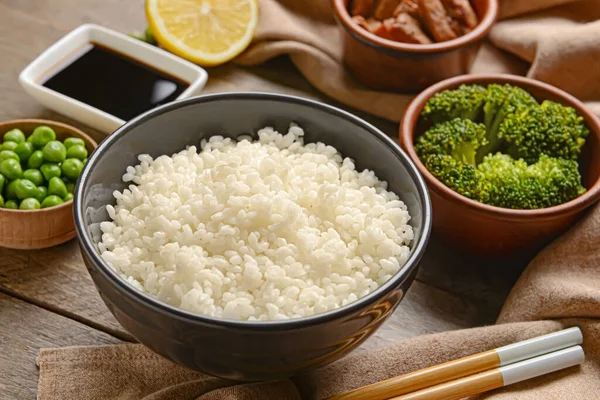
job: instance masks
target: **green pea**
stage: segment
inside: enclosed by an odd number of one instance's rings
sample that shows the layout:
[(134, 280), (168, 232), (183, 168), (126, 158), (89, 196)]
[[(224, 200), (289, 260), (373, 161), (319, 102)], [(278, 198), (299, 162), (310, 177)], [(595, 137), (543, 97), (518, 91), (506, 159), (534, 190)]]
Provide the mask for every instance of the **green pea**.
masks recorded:
[(39, 170), (35, 169), (28, 169), (23, 172), (23, 178), (28, 180), (32, 182), (37, 186), (41, 186), (44, 182), (44, 178), (42, 174)]
[(18, 143), (10, 141), (6, 142), (5, 142), (1, 145), (0, 146), (0, 150), (7, 150), (14, 151), (18, 145)]
[(144, 35), (143, 40), (149, 44), (153, 45), (157, 45), (157, 42), (153, 33), (150, 27), (147, 27)]
[(4, 193), (4, 195), (5, 199), (10, 200), (14, 200), (18, 199), (16, 192), (16, 184), (17, 186), (19, 180), (18, 179), (16, 180), (10, 181), (6, 186)]
[(71, 137), (66, 139), (65, 138), (64, 144), (67, 149), (68, 149), (73, 146), (78, 145), (84, 146), (85, 149), (85, 143), (83, 139)]
[(51, 195), (56, 195), (60, 197), (60, 198), (64, 198), (68, 193), (66, 186), (63, 181), (59, 178), (58, 177), (54, 177), (49, 180), (48, 190), (48, 194)]
[(3, 191), (5, 182), (6, 182), (6, 178), (1, 174), (0, 175), (0, 195)]
[(35, 210), (40, 209), (41, 206), (39, 201), (37, 199), (33, 198), (27, 198), (23, 200), (22, 200), (19, 207), (20, 210)]
[(18, 144), (14, 151), (18, 156), (20, 160), (21, 163), (26, 163), (32, 154), (33, 152), (33, 145), (30, 143), (24, 142), (19, 144)]
[(4, 199), (2, 195), (0, 193), (0, 208), (4, 207)]
[(23, 132), (19, 129), (13, 129), (5, 133), (3, 138), (5, 142), (10, 141), (18, 143), (22, 143), (26, 141), (25, 136)]
[(56, 177), (60, 177), (61, 175), (61, 168), (58, 164), (54, 163), (44, 163), (40, 168), (40, 170), (44, 177), (46, 181), (50, 181), (51, 178)]
[(85, 147), (81, 145), (74, 145), (67, 149), (67, 158), (74, 158), (82, 160), (86, 159), (88, 155), (88, 153)]
[(0, 163), (7, 159), (13, 159), (19, 161), (20, 161), (19, 157), (14, 151), (8, 150), (4, 150), (0, 151)]
[(55, 195), (52, 195), (48, 196), (43, 200), (41, 204), (41, 208), (44, 208), (53, 207), (61, 204), (65, 202), (59, 197)]
[(52, 128), (45, 126), (38, 126), (33, 132), (31, 136), (33, 145), (38, 148), (42, 148), (48, 143), (56, 140), (56, 135)]
[(42, 202), (48, 195), (48, 190), (46, 186), (38, 186), (37, 189), (37, 193), (35, 197), (38, 201)]
[(31, 169), (39, 169), (42, 165), (44, 163), (44, 159), (43, 154), (41, 150), (37, 150), (32, 153), (27, 162), (27, 167)]
[(67, 158), (62, 164), (61, 169), (63, 174), (67, 177), (74, 180), (78, 178), (84, 166), (82, 161), (78, 159), (74, 158)]
[(62, 199), (66, 202), (74, 199), (74, 195), (71, 193), (69, 193)]
[(60, 163), (66, 160), (66, 148), (61, 142), (57, 141), (50, 141), (43, 147), (42, 151), (45, 161), (49, 162), (53, 162)]
[(88, 158), (85, 158), (83, 161), (84, 166), (87, 164), (88, 160)]
[(21, 178), (23, 172), (20, 164), (18, 160), (12, 159), (5, 159), (0, 165), (0, 173), (5, 176), (6, 179), (12, 180)]
[(26, 142), (34, 144), (33, 143), (33, 139), (34, 139), (33, 135), (31, 135), (27, 137)]
[(67, 184), (66, 182), (67, 191), (72, 194), (74, 193), (75, 185), (74, 183), (68, 182)]
[(37, 187), (34, 183), (26, 179), (18, 179), (15, 187), (15, 191), (19, 199), (24, 199), (34, 197), (38, 194)]
[(9, 209), (18, 209), (19, 207), (19, 203), (14, 200), (9, 200), (5, 202), (4, 207), (4, 208)]

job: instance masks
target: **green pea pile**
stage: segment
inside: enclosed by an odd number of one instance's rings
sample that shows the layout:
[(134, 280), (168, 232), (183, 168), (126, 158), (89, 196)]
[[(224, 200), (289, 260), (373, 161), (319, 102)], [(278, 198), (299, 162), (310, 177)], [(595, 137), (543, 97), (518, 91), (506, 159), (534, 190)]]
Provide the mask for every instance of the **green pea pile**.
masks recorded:
[(47, 126), (38, 126), (27, 139), (22, 131), (18, 129), (13, 129), (5, 133), (0, 148), (0, 207), (10, 209), (31, 210), (52, 207), (73, 199), (74, 185), (87, 160), (88, 153), (83, 139), (70, 137), (62, 142), (57, 140), (54, 130)]

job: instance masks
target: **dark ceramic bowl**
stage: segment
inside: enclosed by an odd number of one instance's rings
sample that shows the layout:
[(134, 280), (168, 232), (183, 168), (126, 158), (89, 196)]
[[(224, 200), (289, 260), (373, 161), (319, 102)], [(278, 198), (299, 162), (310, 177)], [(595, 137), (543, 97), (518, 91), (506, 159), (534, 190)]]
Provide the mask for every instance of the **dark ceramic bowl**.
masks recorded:
[[(104, 140), (90, 158), (76, 188), (75, 205), (75, 221), (84, 260), (102, 298), (120, 323), (137, 339), (154, 351), (180, 364), (212, 375), (238, 380), (252, 381), (283, 378), (330, 363), (356, 348), (392, 314), (413, 281), (430, 233), (431, 206), (424, 181), (414, 165), (396, 143), (373, 126), (342, 110), (314, 101), (274, 94), (234, 93), (204, 96), (172, 103), (158, 108), (132, 120)], [(178, 152), (187, 145), (199, 145), (201, 139), (217, 134), (231, 137), (253, 133), (267, 125), (285, 132), (293, 120), (305, 129), (307, 142), (321, 141), (334, 146), (344, 155), (355, 159), (358, 168), (371, 168), (403, 199), (411, 213), (415, 237), (408, 262), (389, 282), (365, 297), (343, 308), (311, 317), (280, 322), (246, 322), (212, 318), (184, 311), (165, 304), (135, 289), (124, 281), (101, 259), (97, 245), (101, 237), (99, 223), (109, 219), (104, 206), (115, 203), (111, 192), (125, 188), (121, 178), (127, 165), (137, 164), (137, 154), (144, 153), (156, 156)]]
[(343, 35), (344, 47), (343, 53), (344, 63), (357, 80), (369, 87), (380, 90), (407, 92), (417, 92), (439, 81), (469, 72), (482, 42), (493, 26), (498, 14), (498, 0), (472, 0), (471, 2), (480, 20), (479, 25), (469, 33), (450, 41), (422, 45), (405, 43), (384, 39), (361, 28), (354, 23), (348, 10), (348, 5), (353, 0), (332, 0), (336, 17), (344, 31)]
[[(600, 198), (600, 121), (578, 100), (564, 91), (539, 81), (511, 75), (466, 75), (441, 82), (429, 88), (416, 97), (406, 110), (399, 132), (401, 144), (423, 175), (429, 188), (434, 210), (434, 231), (456, 247), (483, 255), (506, 256), (521, 252), (535, 251), (571, 226), (582, 214), (588, 208)], [(480, 203), (454, 192), (435, 178), (421, 162), (414, 149), (414, 140), (424, 132), (424, 126), (420, 121), (420, 114), (427, 101), (435, 94), (441, 91), (455, 88), (463, 84), (476, 84), (487, 85), (492, 83), (509, 84), (521, 87), (533, 95), (538, 101), (551, 100), (575, 108), (583, 118), (590, 132), (580, 158), (580, 170), (587, 192), (581, 196), (561, 205), (537, 210), (518, 210), (495, 207)]]

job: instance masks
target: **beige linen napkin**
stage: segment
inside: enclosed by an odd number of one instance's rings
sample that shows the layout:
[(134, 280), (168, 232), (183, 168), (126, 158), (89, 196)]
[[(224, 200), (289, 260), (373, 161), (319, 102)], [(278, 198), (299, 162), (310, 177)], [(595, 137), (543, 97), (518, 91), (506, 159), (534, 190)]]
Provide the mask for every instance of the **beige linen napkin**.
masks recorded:
[[(473, 73), (511, 73), (522, 74), (556, 85), (586, 102), (600, 116), (600, 20), (600, 0), (581, 1), (567, 0), (500, 0), (500, 18), (512, 17), (496, 24), (490, 35), (491, 43), (483, 47), (473, 67)], [(369, 90), (355, 81), (342, 67), (342, 31), (334, 21), (331, 0), (261, 0), (261, 21), (253, 45), (236, 62), (242, 65), (254, 65), (281, 54), (288, 54), (301, 73), (319, 90), (345, 104), (394, 121), (399, 121), (412, 96)]]
[[(318, 399), (404, 373), (570, 326), (580, 326), (584, 333), (587, 359), (584, 365), (519, 384), (481, 397), (486, 399), (595, 400), (600, 398), (600, 213), (597, 205), (587, 218), (537, 256), (513, 289), (496, 326), (424, 336), (399, 342), (391, 346), (347, 357), (327, 367), (283, 381), (252, 384), (241, 384), (207, 376), (181, 368), (155, 355), (141, 345), (51, 349), (41, 349), (38, 360), (40, 374), (38, 400), (139, 400), (167, 400)], [(503, 20), (494, 27), (490, 36), (491, 45), (482, 48), (472, 73), (499, 72), (522, 73), (558, 86), (584, 100), (591, 109), (600, 115), (600, 20), (600, 1), (546, 0), (500, 0)], [(254, 65), (281, 54), (288, 54), (296, 66), (315, 87), (343, 103), (395, 121), (399, 120), (411, 96), (371, 91), (357, 84), (342, 68), (341, 30), (333, 22), (329, 0), (261, 0), (261, 22), (254, 44), (236, 62), (243, 65)], [(244, 82), (236, 82), (236, 89), (244, 90)]]

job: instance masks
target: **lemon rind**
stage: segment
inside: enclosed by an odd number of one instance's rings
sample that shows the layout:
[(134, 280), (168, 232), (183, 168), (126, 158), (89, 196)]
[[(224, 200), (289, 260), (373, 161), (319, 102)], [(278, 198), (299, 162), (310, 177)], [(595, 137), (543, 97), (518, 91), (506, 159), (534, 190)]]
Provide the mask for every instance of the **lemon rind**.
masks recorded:
[(146, 0), (146, 11), (148, 22), (153, 33), (161, 47), (176, 55), (200, 65), (205, 66), (216, 66), (231, 60), (241, 53), (248, 47), (252, 40), (258, 24), (259, 18), (259, 8), (256, 0), (249, 0), (251, 16), (250, 22), (247, 26), (244, 36), (226, 51), (219, 53), (212, 53), (193, 48), (188, 46), (169, 32), (158, 12), (156, 0)]

